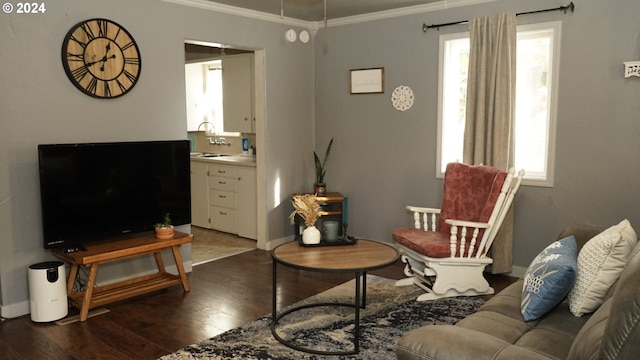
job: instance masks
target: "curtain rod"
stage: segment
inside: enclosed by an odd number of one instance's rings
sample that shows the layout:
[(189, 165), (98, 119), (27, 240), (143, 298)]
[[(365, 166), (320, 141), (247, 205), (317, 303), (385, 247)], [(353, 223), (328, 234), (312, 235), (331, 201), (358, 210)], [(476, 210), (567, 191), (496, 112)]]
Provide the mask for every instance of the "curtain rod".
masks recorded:
[[(556, 8), (533, 11), (518, 13), (517, 12), (516, 16), (526, 15), (545, 12), (556, 11), (562, 11), (566, 14), (568, 10), (574, 12), (575, 7), (573, 1), (569, 5)], [(469, 23), (469, 20), (465, 20), (461, 21), (429, 25), (423, 22), (422, 28), (423, 32), (427, 32), (429, 30), (427, 29), (436, 28), (438, 31), (440, 27)]]

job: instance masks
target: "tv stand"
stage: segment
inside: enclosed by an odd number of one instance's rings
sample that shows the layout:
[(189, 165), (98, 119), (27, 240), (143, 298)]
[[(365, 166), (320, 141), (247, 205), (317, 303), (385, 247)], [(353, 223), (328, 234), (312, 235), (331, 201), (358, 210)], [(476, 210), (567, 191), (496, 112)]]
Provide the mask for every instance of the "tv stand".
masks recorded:
[[(192, 241), (194, 235), (175, 232), (174, 238), (166, 240), (157, 239), (153, 233), (145, 233), (114, 239), (109, 241), (86, 245), (86, 250), (67, 253), (64, 249), (53, 249), (53, 255), (71, 264), (71, 267), (67, 284), (67, 294), (70, 302), (80, 310), (79, 321), (86, 321), (90, 309), (150, 292), (181, 284), (187, 293), (190, 289), (179, 250), (181, 245)], [(153, 253), (158, 269), (157, 273), (126, 280), (115, 283), (97, 287), (95, 284), (99, 265), (110, 262), (141, 256)], [(83, 291), (74, 292), (73, 288), (80, 265), (89, 268), (89, 274), (86, 287)], [(166, 272), (161, 252), (171, 248), (178, 272), (178, 276)]]

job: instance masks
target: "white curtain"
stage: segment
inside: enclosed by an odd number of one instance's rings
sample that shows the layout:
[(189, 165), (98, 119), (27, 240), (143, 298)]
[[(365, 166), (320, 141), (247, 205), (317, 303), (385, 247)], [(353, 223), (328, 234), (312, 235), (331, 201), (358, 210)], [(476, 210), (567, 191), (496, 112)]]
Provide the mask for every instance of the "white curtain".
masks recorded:
[[(516, 71), (516, 13), (507, 13), (494, 16), (474, 19), (470, 21), (470, 47), (463, 162), (470, 164), (484, 164), (506, 169), (513, 166), (513, 127), (515, 107)], [(511, 211), (505, 219), (491, 249), (491, 255), (494, 261), (491, 270), (492, 274), (510, 272), (512, 268), (513, 218)]]

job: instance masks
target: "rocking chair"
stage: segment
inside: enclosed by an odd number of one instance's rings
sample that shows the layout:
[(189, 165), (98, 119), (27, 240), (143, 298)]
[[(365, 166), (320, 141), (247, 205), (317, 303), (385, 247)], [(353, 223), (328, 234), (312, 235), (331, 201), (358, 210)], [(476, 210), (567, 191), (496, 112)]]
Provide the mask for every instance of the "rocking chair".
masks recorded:
[(408, 210), (413, 212), (415, 228), (400, 228), (393, 230), (392, 234), (405, 265), (404, 272), (408, 277), (397, 282), (396, 286), (417, 285), (428, 293), (418, 296), (418, 301), (431, 300), (445, 297), (493, 294), (495, 290), (490, 287), (483, 275), (484, 268), (494, 261), (487, 254), (521, 183), (524, 171), (520, 170), (516, 177), (512, 168), (507, 172), (488, 166), (474, 166), (458, 163), (449, 163), (445, 172), (443, 196), (441, 209), (406, 206)]

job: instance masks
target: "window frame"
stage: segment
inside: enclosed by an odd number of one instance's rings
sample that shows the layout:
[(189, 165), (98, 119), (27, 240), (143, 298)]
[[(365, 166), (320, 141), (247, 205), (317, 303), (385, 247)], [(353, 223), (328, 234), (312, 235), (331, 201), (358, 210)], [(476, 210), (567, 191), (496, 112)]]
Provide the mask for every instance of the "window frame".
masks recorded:
[[(555, 157), (557, 114), (557, 106), (560, 58), (561, 21), (555, 21), (541, 23), (521, 25), (517, 26), (517, 34), (548, 30), (552, 31), (550, 50), (550, 76), (551, 80), (550, 85), (548, 113), (547, 143), (546, 150), (546, 176), (543, 178), (535, 178), (527, 177), (526, 170), (522, 185), (545, 187), (553, 187), (554, 181)], [(443, 178), (444, 174), (442, 170), (442, 151), (443, 137), (442, 139), (444, 107), (443, 105), (444, 96), (443, 92), (446, 48), (447, 42), (460, 39), (469, 38), (470, 34), (468, 31), (465, 32), (446, 34), (439, 35), (439, 45), (437, 123), (436, 178)]]

